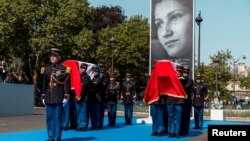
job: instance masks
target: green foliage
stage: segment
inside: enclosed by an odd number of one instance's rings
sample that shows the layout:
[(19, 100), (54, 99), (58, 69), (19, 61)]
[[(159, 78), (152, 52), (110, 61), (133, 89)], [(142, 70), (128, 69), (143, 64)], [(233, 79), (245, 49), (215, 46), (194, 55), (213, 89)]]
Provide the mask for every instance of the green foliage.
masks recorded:
[(247, 77), (239, 77), (240, 79), (239, 78), (240, 82), (240, 87), (243, 87), (241, 88), (245, 87), (246, 89), (250, 89), (250, 73), (249, 71)]
[[(105, 6), (94, 8), (89, 5), (87, 0), (4, 0), (0, 0), (0, 55), (7, 59), (8, 64), (16, 64), (17, 59), (20, 65), (14, 66), (9, 66), (15, 71), (20, 72), (24, 70), (31, 75), (34, 79), (38, 79), (37, 74), (42, 66), (46, 65), (49, 61), (49, 57), (48, 53), (51, 47), (56, 47), (62, 50), (62, 55), (63, 59), (75, 59), (95, 63), (103, 64), (109, 67), (111, 66), (111, 54), (109, 41), (110, 37), (114, 36), (117, 42), (114, 47), (115, 69), (120, 78), (124, 77), (126, 70), (133, 74), (137, 84), (142, 86), (146, 81), (145, 73), (148, 72), (149, 46), (149, 25), (147, 20), (141, 16), (135, 16), (127, 20), (122, 8), (117, 6), (106, 7)], [(35, 85), (38, 82), (34, 81)]]
[(89, 25), (89, 27), (94, 33), (98, 33), (100, 31), (104, 28), (108, 27), (114, 27), (118, 24), (123, 23), (125, 21), (126, 17), (122, 8), (118, 6), (114, 6), (109, 7), (105, 6), (99, 6), (101, 7), (97, 7), (91, 14), (91, 19), (88, 25)]
[[(220, 91), (220, 98), (223, 99), (229, 100), (231, 96), (230, 97), (230, 93), (226, 88), (226, 87), (228, 84), (229, 80), (231, 80), (232, 76), (232, 75), (230, 72), (230, 68), (229, 64), (230, 60), (232, 57), (231, 53), (228, 49), (225, 53), (225, 51), (218, 51), (217, 54), (212, 55), (214, 56), (210, 56), (211, 62), (208, 66), (202, 65), (201, 72), (203, 77), (204, 83), (208, 86), (209, 92), (209, 96), (210, 98), (214, 98), (214, 93), (216, 90), (216, 73), (218, 73), (217, 76), (218, 77), (217, 81), (218, 91)], [(220, 61), (219, 66), (215, 66), (217, 65), (212, 61), (216, 58), (219, 58)]]
[[(75, 39), (79, 38), (83, 33), (86, 29), (84, 29), (89, 21), (92, 10), (86, 0), (53, 0), (49, 1), (45, 0), (10, 0), (12, 1), (0, 0), (0, 32), (1, 36), (0, 43), (0, 55), (8, 59), (9, 65), (13, 61), (20, 56), (25, 65), (20, 69), (27, 69), (31, 71), (31, 73), (33, 69), (38, 69), (42, 65), (46, 64), (46, 57), (47, 53), (51, 47), (56, 47), (60, 49), (65, 52), (64, 57), (71, 57), (72, 52), (76, 52), (76, 49), (78, 49), (77, 45), (84, 45), (75, 42)], [(91, 42), (84, 44), (91, 45), (93, 40), (86, 40)], [(86, 35), (90, 33), (86, 31)], [(90, 35), (87, 37), (91, 37), (91, 33)]]
[(130, 72), (133, 76), (134, 80), (136, 80), (137, 85), (140, 86), (145, 85), (146, 79), (145, 75), (148, 71), (149, 49), (149, 25), (146, 19), (141, 16), (134, 16), (124, 23), (120, 24), (116, 27), (110, 28), (111, 27), (106, 28), (101, 31), (98, 39), (100, 43), (98, 47), (96, 56), (99, 63), (103, 64), (111, 68), (112, 49), (110, 45), (109, 40), (112, 36), (115, 37), (116, 41), (115, 45), (113, 49), (114, 55), (114, 68), (116, 74), (118, 74), (118, 78), (122, 79), (126, 72)]

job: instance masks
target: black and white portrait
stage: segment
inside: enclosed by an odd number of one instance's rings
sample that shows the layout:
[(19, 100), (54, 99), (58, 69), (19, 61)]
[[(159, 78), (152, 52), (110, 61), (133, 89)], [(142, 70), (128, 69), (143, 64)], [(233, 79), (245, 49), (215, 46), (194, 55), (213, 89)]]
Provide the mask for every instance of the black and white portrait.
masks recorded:
[(151, 0), (151, 67), (158, 60), (162, 60), (167, 59), (177, 63), (188, 65), (192, 68), (193, 64), (194, 49), (193, 44), (193, 15), (193, 0)]

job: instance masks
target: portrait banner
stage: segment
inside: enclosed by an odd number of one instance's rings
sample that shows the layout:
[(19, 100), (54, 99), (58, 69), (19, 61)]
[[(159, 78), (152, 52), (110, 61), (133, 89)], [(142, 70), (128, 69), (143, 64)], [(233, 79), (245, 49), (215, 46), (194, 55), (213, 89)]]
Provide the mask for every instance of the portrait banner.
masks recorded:
[[(189, 65), (189, 67), (193, 69), (190, 70), (193, 72), (194, 64), (194, 0), (151, 0), (151, 30), (150, 35), (151, 33), (150, 44), (150, 71), (155, 63), (159, 60), (169, 60), (176, 63), (183, 65)], [(190, 73), (191, 76), (194, 73)]]

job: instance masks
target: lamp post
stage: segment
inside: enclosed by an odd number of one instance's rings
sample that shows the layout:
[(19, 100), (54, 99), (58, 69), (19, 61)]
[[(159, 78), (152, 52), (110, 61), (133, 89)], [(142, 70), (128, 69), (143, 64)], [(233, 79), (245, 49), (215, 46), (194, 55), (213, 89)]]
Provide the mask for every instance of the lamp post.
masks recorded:
[(199, 27), (198, 41), (198, 72), (200, 75), (200, 33), (201, 23), (203, 20), (201, 16), (201, 11), (199, 11), (198, 17), (195, 18), (195, 20), (197, 24)]
[(113, 50), (115, 49), (113, 49), (115, 45), (116, 41), (117, 40), (113, 37), (112, 36), (109, 40), (111, 48), (112, 55), (112, 59), (111, 72), (112, 74), (114, 71), (114, 51)]
[(233, 88), (233, 92), (236, 97), (235, 93), (235, 89), (236, 79), (236, 70), (235, 66), (236, 68), (236, 63), (241, 59), (239, 58), (245, 59), (246, 59), (246, 56), (244, 55), (240, 55), (242, 56), (238, 57), (238, 59), (235, 60), (233, 57), (233, 72), (234, 76), (233, 80), (234, 78)]
[(219, 97), (220, 93), (218, 90), (218, 71), (220, 63), (220, 58), (216, 57), (213, 59), (214, 66), (215, 64), (216, 74), (215, 72), (216, 76), (215, 75), (216, 79), (216, 89), (214, 94), (216, 97), (217, 99)]

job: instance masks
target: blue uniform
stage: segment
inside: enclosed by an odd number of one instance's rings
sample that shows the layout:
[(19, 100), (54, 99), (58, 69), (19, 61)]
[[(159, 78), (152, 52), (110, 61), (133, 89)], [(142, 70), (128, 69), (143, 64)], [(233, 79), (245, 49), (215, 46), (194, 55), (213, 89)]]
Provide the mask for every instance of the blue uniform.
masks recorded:
[(62, 127), (62, 121), (63, 103), (63, 99), (64, 99), (69, 96), (64, 94), (69, 94), (70, 88), (70, 77), (69, 79), (70, 68), (63, 66), (65, 65), (59, 64), (55, 64), (42, 68), (43, 80), (42, 92), (44, 99), (45, 97), (46, 115), (46, 124), (48, 135), (49, 140), (61, 141)]
[(202, 129), (203, 125), (203, 116), (204, 104), (205, 98), (207, 95), (207, 90), (206, 86), (200, 83), (196, 83), (198, 84), (195, 84), (194, 91), (193, 89), (194, 93), (193, 99), (194, 113), (195, 129)]
[(183, 87), (187, 95), (187, 99), (185, 99), (185, 103), (183, 107), (182, 121), (181, 124), (181, 133), (179, 134), (186, 136), (184, 135), (188, 135), (190, 126), (190, 118), (192, 105), (192, 101), (191, 97), (192, 99), (193, 87), (194, 87), (193, 80), (188, 78), (185, 78), (184, 81)]
[(136, 99), (136, 95), (135, 88), (132, 82), (130, 81), (125, 81), (122, 86), (122, 97), (124, 105), (125, 117), (125, 125), (130, 125), (132, 124), (133, 110), (133, 105)]
[(118, 82), (114, 82), (112, 80), (108, 86), (106, 93), (106, 98), (107, 96), (106, 102), (107, 102), (108, 118), (108, 126), (115, 126), (116, 124), (116, 118), (117, 106), (117, 102), (119, 90), (119, 84)]
[(75, 103), (76, 109), (77, 125), (77, 130), (83, 131), (87, 129), (88, 128), (89, 116), (88, 106), (87, 102), (87, 98), (89, 94), (89, 90), (90, 76), (85, 72), (83, 73), (81, 73), (81, 80), (83, 88), (81, 94), (81, 98), (78, 102), (76, 99)]

